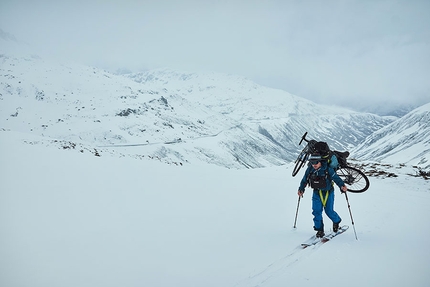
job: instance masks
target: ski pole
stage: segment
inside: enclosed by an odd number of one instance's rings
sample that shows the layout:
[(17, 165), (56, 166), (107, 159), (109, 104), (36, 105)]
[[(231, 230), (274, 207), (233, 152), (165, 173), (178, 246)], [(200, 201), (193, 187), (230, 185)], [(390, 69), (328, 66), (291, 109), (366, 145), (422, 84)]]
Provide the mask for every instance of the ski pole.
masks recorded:
[(355, 227), (353, 218), (349, 202), (347, 194), (347, 192), (344, 192), (348, 207), (351, 219), (351, 220), (353, 227), (355, 235), (356, 240), (358, 240), (358, 239)]
[(294, 226), (293, 228), (296, 228), (296, 224), (298, 213), (300, 201), (301, 196), (299, 196), (298, 199), (298, 201), (296, 213), (295, 217)]

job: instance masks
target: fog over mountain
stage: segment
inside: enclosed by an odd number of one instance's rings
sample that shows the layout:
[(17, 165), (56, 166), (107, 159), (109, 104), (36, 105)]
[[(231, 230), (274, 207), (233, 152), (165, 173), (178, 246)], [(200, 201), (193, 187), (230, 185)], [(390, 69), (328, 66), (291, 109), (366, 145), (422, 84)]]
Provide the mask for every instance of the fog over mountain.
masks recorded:
[(280, 89), (320, 104), (335, 104), (358, 111), (400, 116), (428, 102), (430, 68), (429, 37), (427, 32), (430, 28), (430, 1), (361, 1), (357, 0), (343, 1), (251, 1), (246, 0), (205, 2), (188, 0), (179, 2), (170, 0), (158, 1), (129, 1), (125, 4), (117, 1), (102, 2), (98, 1), (2, 0), (0, 4), (0, 29), (15, 36), (18, 40), (29, 44), (38, 56), (55, 58), (61, 61), (68, 60), (112, 71), (123, 70), (138, 72), (164, 68), (195, 73), (215, 71), (221, 73), (241, 75), (260, 85)]

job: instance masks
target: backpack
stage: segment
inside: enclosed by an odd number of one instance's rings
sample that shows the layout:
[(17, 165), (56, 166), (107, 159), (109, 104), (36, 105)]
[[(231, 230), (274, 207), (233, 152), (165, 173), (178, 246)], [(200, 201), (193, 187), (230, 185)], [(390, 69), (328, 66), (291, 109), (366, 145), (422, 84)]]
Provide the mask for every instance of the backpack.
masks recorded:
[(330, 149), (327, 143), (326, 142), (318, 141), (320, 142), (316, 142), (313, 146), (313, 150), (312, 152), (320, 155), (323, 159), (327, 159), (329, 157), (330, 153)]
[(335, 153), (336, 152), (331, 152), (331, 154), (328, 159), (327, 162), (329, 167), (335, 170), (335, 171), (337, 170), (339, 166), (339, 162), (337, 157)]
[(314, 173), (309, 174), (307, 180), (308, 184), (314, 189), (322, 189), (326, 187), (327, 185), (326, 179), (330, 179), (327, 168), (325, 171), (325, 175), (323, 176), (318, 176)]
[(322, 158), (323, 159), (327, 160), (328, 166), (333, 169), (336, 170), (340, 167), (346, 167), (347, 163), (346, 159), (349, 155), (349, 152), (347, 152), (331, 151), (327, 143), (325, 142), (319, 141), (321, 142), (316, 142), (313, 147), (313, 152), (319, 154)]
[(327, 143), (325, 142), (319, 141), (314, 144), (313, 149), (313, 153), (320, 155), (322, 159), (327, 161), (329, 166), (330, 167), (336, 169), (338, 165), (338, 162), (336, 156), (334, 156), (334, 154), (330, 149)]
[(321, 189), (326, 188), (327, 184), (326, 180), (329, 179), (330, 183), (332, 181), (331, 177), (328, 171), (328, 168), (326, 168), (323, 176), (319, 175), (316, 175), (315, 171), (308, 174), (306, 181), (309, 186), (314, 189)]
[(338, 162), (338, 165), (342, 168), (347, 166), (347, 157), (349, 156), (349, 152), (347, 151), (345, 152), (333, 151), (333, 153), (336, 157)]

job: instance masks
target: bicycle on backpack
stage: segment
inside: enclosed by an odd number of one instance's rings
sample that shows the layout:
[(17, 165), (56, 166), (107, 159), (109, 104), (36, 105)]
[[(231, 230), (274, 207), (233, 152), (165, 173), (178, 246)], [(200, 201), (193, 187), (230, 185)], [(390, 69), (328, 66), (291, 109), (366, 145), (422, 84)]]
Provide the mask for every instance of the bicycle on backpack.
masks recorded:
[[(370, 184), (368, 177), (360, 170), (354, 167), (348, 165), (346, 159), (349, 155), (349, 152), (345, 152), (333, 151), (337, 158), (338, 158), (339, 164), (338, 168), (335, 170), (338, 175), (344, 182), (348, 188), (348, 191), (355, 193), (360, 193), (365, 191), (369, 188)], [(299, 143), (300, 146), (304, 140), (307, 144), (303, 149), (297, 158), (295, 164), (292, 174), (293, 177), (298, 173), (301, 168), (305, 165), (309, 158), (311, 154), (316, 152), (315, 148), (316, 140), (310, 140), (306, 139), (307, 131), (302, 137)]]

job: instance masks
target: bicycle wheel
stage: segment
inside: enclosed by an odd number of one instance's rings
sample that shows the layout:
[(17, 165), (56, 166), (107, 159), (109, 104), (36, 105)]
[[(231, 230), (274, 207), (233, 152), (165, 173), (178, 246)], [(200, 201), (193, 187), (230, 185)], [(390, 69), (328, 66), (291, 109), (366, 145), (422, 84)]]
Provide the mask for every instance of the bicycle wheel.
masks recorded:
[(304, 151), (302, 151), (299, 155), (295, 162), (296, 163), (292, 173), (293, 178), (298, 172), (305, 164), (309, 155)]
[(365, 174), (360, 170), (349, 166), (345, 166), (347, 167), (339, 168), (336, 172), (339, 176), (344, 182), (348, 188), (348, 191), (351, 192), (356, 193), (360, 193), (365, 191), (369, 188), (370, 184), (369, 180)]

